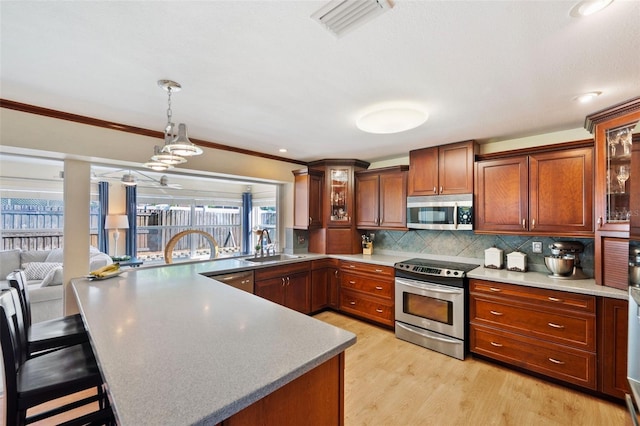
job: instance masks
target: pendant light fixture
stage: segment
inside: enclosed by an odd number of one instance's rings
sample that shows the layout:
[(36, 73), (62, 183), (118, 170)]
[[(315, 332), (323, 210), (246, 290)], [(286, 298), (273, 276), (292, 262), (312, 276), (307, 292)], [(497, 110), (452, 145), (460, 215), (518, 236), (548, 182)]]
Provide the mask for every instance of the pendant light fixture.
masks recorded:
[(191, 142), (188, 138), (186, 124), (179, 123), (177, 136), (175, 133), (175, 125), (172, 121), (171, 98), (172, 93), (181, 90), (181, 85), (175, 81), (169, 80), (159, 80), (158, 84), (163, 90), (167, 91), (168, 95), (167, 124), (164, 131), (165, 139), (165, 144), (161, 152), (184, 157), (199, 155), (203, 153), (202, 149)]

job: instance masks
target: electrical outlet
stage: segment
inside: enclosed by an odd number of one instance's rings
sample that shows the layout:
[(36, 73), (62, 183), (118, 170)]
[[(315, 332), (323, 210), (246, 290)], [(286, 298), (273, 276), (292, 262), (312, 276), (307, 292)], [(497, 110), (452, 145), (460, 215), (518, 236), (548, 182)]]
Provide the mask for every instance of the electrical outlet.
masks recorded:
[(532, 252), (535, 253), (543, 253), (542, 242), (538, 241), (534, 241), (533, 243), (532, 241)]

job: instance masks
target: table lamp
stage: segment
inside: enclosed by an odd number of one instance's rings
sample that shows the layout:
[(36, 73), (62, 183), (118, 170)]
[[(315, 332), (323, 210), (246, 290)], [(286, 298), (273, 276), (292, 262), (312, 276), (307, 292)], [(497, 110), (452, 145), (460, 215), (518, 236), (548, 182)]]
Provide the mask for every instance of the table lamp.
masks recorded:
[(118, 240), (120, 235), (119, 229), (129, 229), (129, 224), (127, 215), (119, 215), (107, 215), (105, 222), (105, 229), (114, 229), (113, 235), (115, 248), (114, 249), (114, 257), (117, 257)]

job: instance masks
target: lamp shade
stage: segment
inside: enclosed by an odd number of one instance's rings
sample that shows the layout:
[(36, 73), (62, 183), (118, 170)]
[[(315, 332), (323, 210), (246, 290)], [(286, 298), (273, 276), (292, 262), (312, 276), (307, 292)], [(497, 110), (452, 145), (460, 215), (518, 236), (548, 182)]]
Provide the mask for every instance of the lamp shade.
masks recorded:
[(127, 215), (107, 215), (105, 222), (105, 229), (129, 229), (129, 223)]

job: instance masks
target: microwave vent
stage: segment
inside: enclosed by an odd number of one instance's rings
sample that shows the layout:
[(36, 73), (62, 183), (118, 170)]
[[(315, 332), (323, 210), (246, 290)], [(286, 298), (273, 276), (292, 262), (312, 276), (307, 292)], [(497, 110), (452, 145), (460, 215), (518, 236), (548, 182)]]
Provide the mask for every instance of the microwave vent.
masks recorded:
[(333, 0), (312, 14), (311, 18), (318, 22), (337, 37), (339, 37), (356, 28), (377, 16), (392, 8), (393, 4), (391, 0)]

